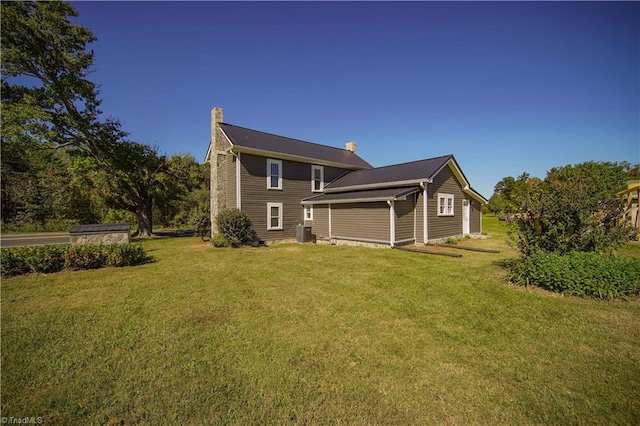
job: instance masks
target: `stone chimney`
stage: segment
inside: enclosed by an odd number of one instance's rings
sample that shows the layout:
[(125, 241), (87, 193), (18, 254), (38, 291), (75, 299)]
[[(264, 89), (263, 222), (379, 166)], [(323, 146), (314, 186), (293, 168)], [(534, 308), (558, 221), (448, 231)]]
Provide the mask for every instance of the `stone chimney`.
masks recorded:
[(215, 218), (218, 213), (226, 208), (226, 191), (225, 168), (228, 154), (226, 151), (227, 146), (226, 141), (219, 124), (223, 122), (223, 108), (216, 107), (211, 110), (211, 134), (209, 160), (210, 166), (210, 201), (211, 229), (212, 235), (217, 233), (217, 229), (215, 223)]
[(352, 141), (345, 143), (345, 149), (353, 153), (356, 153), (356, 143)]

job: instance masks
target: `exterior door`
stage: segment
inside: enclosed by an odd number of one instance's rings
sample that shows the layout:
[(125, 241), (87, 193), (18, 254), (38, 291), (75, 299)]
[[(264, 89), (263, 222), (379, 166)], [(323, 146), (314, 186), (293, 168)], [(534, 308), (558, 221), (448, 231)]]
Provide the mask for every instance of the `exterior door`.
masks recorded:
[(470, 227), (471, 205), (469, 201), (469, 200), (464, 199), (462, 202), (462, 216), (463, 222), (462, 227), (463, 231), (463, 235), (470, 234)]

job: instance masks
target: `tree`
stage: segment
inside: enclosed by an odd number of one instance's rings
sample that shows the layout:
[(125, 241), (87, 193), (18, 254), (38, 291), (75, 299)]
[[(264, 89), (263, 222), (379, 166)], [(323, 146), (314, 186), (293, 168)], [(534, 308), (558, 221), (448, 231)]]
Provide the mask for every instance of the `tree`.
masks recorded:
[(488, 211), (495, 214), (512, 214), (518, 211), (522, 204), (526, 200), (526, 196), (531, 179), (537, 179), (532, 177), (527, 173), (523, 173), (516, 179), (510, 176), (504, 178), (495, 185), (494, 189), (494, 193), (491, 197), (487, 206)]
[(575, 166), (569, 165), (551, 169), (544, 180), (530, 180), (526, 188), (525, 197), (515, 222), (515, 240), (518, 248), (523, 255), (527, 256), (538, 250), (563, 254), (573, 251), (603, 251), (627, 242), (630, 236), (630, 229), (620, 219), (623, 207), (616, 193), (624, 187), (634, 170), (628, 163), (586, 162)]
[(113, 185), (120, 192), (110, 199), (117, 205), (122, 205), (137, 215), (139, 236), (152, 234), (152, 211), (154, 187), (167, 169), (165, 157), (159, 155), (156, 149), (126, 139), (127, 133), (121, 130), (120, 123), (114, 119), (101, 120), (100, 101), (96, 85), (87, 78), (93, 64), (93, 51), (88, 51), (87, 46), (97, 40), (90, 30), (70, 22), (68, 17), (77, 17), (77, 12), (70, 4), (62, 2), (1, 2), (2, 86), (2, 147), (27, 145), (39, 148), (81, 150), (109, 175)]

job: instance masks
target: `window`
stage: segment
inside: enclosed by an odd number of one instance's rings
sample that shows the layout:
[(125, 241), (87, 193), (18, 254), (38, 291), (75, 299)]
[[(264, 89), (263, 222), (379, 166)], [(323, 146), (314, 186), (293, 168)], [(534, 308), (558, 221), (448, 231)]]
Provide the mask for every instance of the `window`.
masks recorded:
[(282, 160), (267, 159), (267, 189), (282, 189)]
[(314, 220), (313, 219), (313, 206), (311, 205), (305, 205), (304, 208), (304, 219), (310, 221)]
[(449, 194), (437, 193), (438, 199), (438, 216), (454, 216), (454, 195)]
[(312, 192), (322, 192), (324, 185), (324, 170), (323, 166), (312, 165), (311, 170), (312, 174), (311, 178), (312, 188)]
[(267, 230), (282, 230), (283, 228), (282, 220), (283, 212), (283, 203), (267, 203)]

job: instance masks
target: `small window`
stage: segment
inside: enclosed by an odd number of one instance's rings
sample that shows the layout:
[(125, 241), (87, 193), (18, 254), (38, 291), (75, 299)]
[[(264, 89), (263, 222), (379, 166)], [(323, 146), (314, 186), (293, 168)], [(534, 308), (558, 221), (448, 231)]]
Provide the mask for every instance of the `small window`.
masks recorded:
[(449, 194), (437, 193), (438, 199), (438, 216), (454, 216), (454, 195)]
[(311, 205), (305, 205), (304, 208), (304, 216), (305, 220), (310, 221), (314, 220), (313, 219), (313, 206)]
[(267, 159), (267, 189), (282, 189), (282, 160)]
[(324, 185), (324, 170), (323, 166), (312, 165), (311, 169), (312, 173), (311, 179), (312, 187), (312, 192), (322, 192)]
[(283, 210), (283, 203), (267, 203), (267, 230), (282, 230), (283, 228), (282, 222)]

